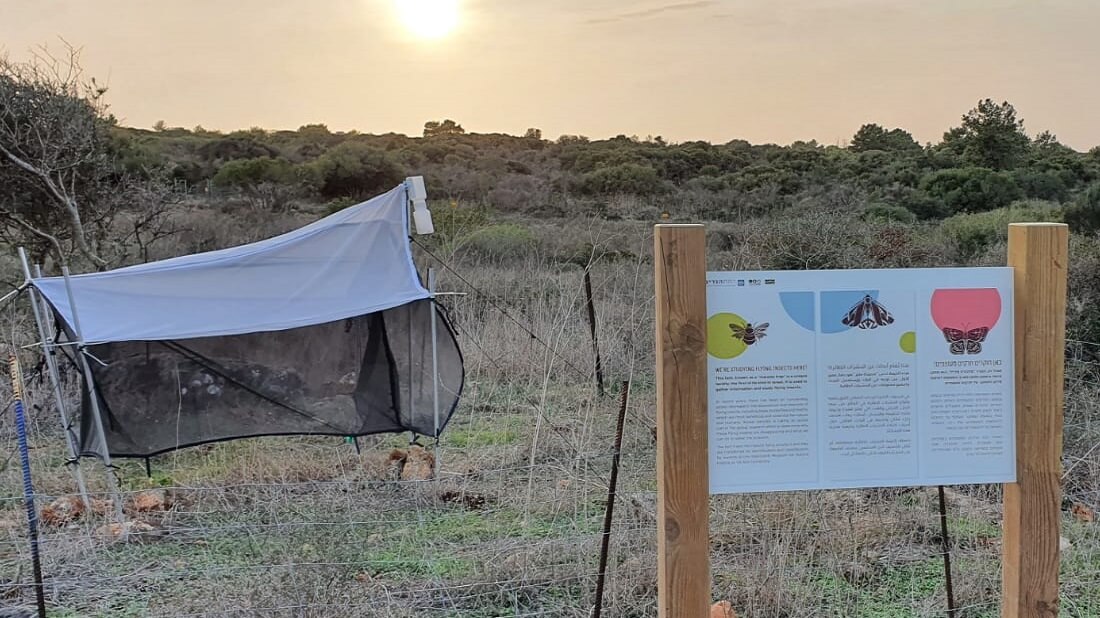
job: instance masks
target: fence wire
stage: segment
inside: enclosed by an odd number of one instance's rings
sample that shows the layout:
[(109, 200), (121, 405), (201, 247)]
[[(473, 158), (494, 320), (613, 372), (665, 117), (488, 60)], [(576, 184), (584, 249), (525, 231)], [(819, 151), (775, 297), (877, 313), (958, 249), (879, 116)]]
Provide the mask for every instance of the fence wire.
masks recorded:
[[(617, 392), (597, 397), (594, 380), (569, 367), (593, 367), (580, 269), (532, 263), (527, 270), (488, 262), (476, 268), (473, 283), (493, 294), (492, 304), (474, 294), (443, 297), (463, 342), (468, 374), (464, 401), (437, 450), (440, 474), (432, 480), (402, 479), (390, 452), (409, 447), (408, 435), (361, 439), (362, 455), (342, 440), (314, 437), (253, 439), (194, 448), (153, 458), (149, 478), (141, 461), (121, 462), (122, 495), (134, 533), (120, 542), (109, 528), (112, 510), (102, 503), (80, 517), (45, 527), (43, 541), (46, 593), (53, 616), (409, 617), (588, 616), (591, 611), (617, 408)], [(712, 497), (711, 550), (714, 599), (727, 599), (742, 618), (792, 618), (826, 616), (944, 616), (946, 608), (936, 488), (894, 488)], [(593, 268), (604, 368), (609, 384), (632, 380), (603, 614), (617, 618), (656, 617), (656, 512), (651, 267), (640, 260), (601, 261)], [(1062, 589), (1064, 616), (1100, 616), (1100, 528), (1087, 517), (1100, 503), (1100, 345), (1070, 341), (1067, 346)], [(985, 485), (948, 488), (947, 496), (958, 615), (967, 618), (998, 617), (1000, 598), (1000, 487)], [(0, 605), (27, 605), (32, 600), (25, 523), (21, 518), (12, 424), (5, 414), (0, 431)], [(33, 464), (40, 511), (75, 495), (62, 441), (44, 385), (31, 385)], [(112, 499), (97, 463), (83, 467), (99, 500)], [(502, 312), (539, 334), (539, 343)], [(440, 285), (468, 292), (444, 275)], [(136, 510), (137, 499), (153, 499), (148, 510)], [(75, 402), (75, 381), (65, 387)]]

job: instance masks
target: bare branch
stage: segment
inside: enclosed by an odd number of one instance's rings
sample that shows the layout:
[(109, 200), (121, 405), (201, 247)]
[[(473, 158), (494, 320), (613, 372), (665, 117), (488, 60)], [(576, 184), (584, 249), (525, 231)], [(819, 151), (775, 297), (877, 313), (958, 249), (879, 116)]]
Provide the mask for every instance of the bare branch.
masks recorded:
[(60, 241), (56, 237), (43, 231), (32, 225), (16, 214), (6, 210), (2, 212), (6, 217), (23, 227), (31, 233), (48, 241), (54, 246), (59, 255), (65, 255)]

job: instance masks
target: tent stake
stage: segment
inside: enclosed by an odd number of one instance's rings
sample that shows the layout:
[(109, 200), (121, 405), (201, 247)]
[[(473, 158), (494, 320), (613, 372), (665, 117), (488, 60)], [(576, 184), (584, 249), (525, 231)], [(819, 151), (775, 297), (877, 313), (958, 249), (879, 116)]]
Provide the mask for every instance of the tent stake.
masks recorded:
[[(45, 326), (45, 319), (43, 315), (47, 310), (44, 303), (40, 310), (37, 290), (31, 285), (29, 295), (34, 316), (53, 392), (55, 407), (60, 417), (70, 455), (73, 462), (72, 471), (81, 499), (86, 507), (91, 506), (82, 469), (79, 462), (80, 452), (72, 428), (60, 384), (60, 376), (56, 362), (53, 333), (51, 328), (48, 335)], [(28, 282), (31, 280), (31, 273), (25, 249), (21, 246), (18, 251), (24, 272)], [(36, 266), (36, 275), (40, 278), (42, 274), (40, 266)]]
[(62, 266), (62, 272), (73, 320), (72, 324), (77, 341), (77, 356), (83, 371), (87, 392), (91, 402), (91, 407), (97, 431), (102, 442), (102, 450), (99, 454), (105, 467), (108, 483), (111, 488), (116, 521), (120, 524), (124, 523), (124, 517), (120, 481), (112, 465), (107, 438), (101, 412), (93, 374), (85, 352), (85, 343), (79, 321), (78, 313), (70, 280), (70, 274), (68, 266)]

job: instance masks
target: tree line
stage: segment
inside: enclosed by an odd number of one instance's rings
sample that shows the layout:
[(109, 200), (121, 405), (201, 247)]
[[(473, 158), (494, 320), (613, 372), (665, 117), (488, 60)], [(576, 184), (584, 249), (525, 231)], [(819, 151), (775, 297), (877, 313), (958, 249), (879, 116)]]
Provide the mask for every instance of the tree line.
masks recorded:
[(600, 141), (570, 134), (548, 141), (533, 127), (522, 136), (468, 133), (454, 120), (428, 121), (421, 136), (330, 131), (324, 124), (305, 125), (296, 131), (268, 131), (256, 128), (226, 134), (161, 126), (159, 130), (120, 129), (138, 165), (162, 169), (183, 182), (230, 188), (262, 198), (275, 208), (295, 198), (358, 198), (387, 187), (408, 174), (425, 174), (435, 196), (485, 201), (502, 210), (568, 216), (570, 197), (588, 206), (611, 195), (660, 196), (709, 195), (706, 217), (719, 220), (779, 210), (809, 195), (842, 188), (858, 194), (860, 205), (874, 215), (904, 220), (933, 219), (1000, 208), (1021, 200), (1039, 200), (1066, 205), (1066, 218), (1079, 229), (1096, 229), (1100, 190), (1100, 146), (1082, 154), (1062, 144), (1048, 131), (1030, 137), (1012, 104), (985, 99), (963, 115), (959, 125), (948, 129), (939, 143), (920, 145), (907, 130), (870, 123), (859, 128), (847, 146), (825, 146), (809, 140), (784, 146), (733, 140), (719, 145), (701, 141), (670, 143), (659, 137), (641, 138), (622, 135)]
[[(962, 213), (980, 213), (1021, 203), (1051, 206), (1080, 233), (1100, 231), (1100, 147), (1081, 153), (1062, 144), (1048, 131), (1030, 135), (1012, 104), (982, 99), (935, 143), (919, 144), (907, 130), (866, 123), (841, 147), (802, 140), (788, 145), (695, 141), (671, 143), (659, 137), (620, 136), (599, 140), (573, 134), (547, 140), (536, 127), (520, 135), (470, 133), (452, 119), (428, 121), (421, 135), (334, 132), (323, 124), (309, 124), (294, 130), (249, 129), (227, 132), (171, 127), (160, 121), (150, 130), (120, 126), (103, 101), (105, 90), (79, 72), (77, 54), (66, 57), (39, 56), (23, 64), (0, 58), (0, 227), (7, 240), (64, 256), (79, 255), (98, 266), (127, 261), (169, 229), (162, 226), (166, 213), (186, 195), (213, 192), (242, 199), (261, 212), (280, 212), (304, 203), (325, 203), (333, 210), (394, 186), (408, 175), (425, 175), (432, 197), (485, 204), (501, 212), (543, 216), (651, 217), (658, 206), (665, 216), (733, 222), (756, 216), (782, 216), (793, 209), (840, 210), (866, 217), (901, 222), (936, 221)], [(625, 211), (614, 208), (615, 197), (627, 195), (656, 206)]]

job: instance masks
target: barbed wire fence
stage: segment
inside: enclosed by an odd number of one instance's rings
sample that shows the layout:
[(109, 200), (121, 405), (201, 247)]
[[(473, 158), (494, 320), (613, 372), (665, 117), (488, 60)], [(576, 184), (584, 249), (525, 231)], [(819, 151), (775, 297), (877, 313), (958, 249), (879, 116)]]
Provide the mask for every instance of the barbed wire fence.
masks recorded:
[[(426, 480), (405, 479), (391, 452), (409, 448), (407, 435), (363, 438), (361, 454), (339, 439), (314, 437), (250, 439), (194, 448), (154, 458), (150, 478), (139, 460), (119, 464), (128, 518), (141, 523), (125, 543), (116, 539), (106, 505), (44, 527), (42, 540), (46, 594), (53, 616), (394, 616), (589, 616), (593, 604), (620, 379), (631, 381), (603, 615), (625, 618), (656, 616), (656, 499), (650, 266), (641, 260), (602, 261), (593, 266), (603, 362), (611, 392), (600, 398), (591, 377), (569, 367), (593, 367), (580, 268), (535, 264), (523, 269), (492, 262), (479, 265), (470, 283), (488, 294), (443, 297), (467, 356), (467, 385), (462, 405), (438, 446), (439, 476)], [(728, 599), (741, 617), (861, 616), (943, 616), (946, 609), (936, 488), (894, 488), (713, 497), (711, 551), (715, 599)], [(1095, 342), (1071, 341), (1067, 345), (1063, 615), (1100, 616), (1100, 534), (1083, 511), (1100, 503), (1100, 366)], [(958, 616), (974, 618), (1000, 615), (1000, 490), (999, 486), (965, 486), (947, 490)], [(27, 605), (33, 594), (10, 416), (0, 419), (0, 604)], [(31, 382), (28, 396), (33, 462), (39, 508), (77, 496), (45, 386)], [(96, 463), (84, 463), (98, 498), (110, 498)], [(461, 282), (443, 277), (443, 287), (463, 292)], [(78, 385), (71, 381), (66, 392), (75, 402)], [(520, 324), (539, 334), (539, 343)]]

